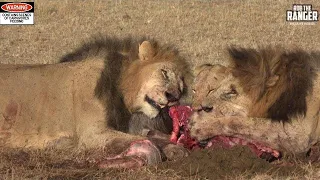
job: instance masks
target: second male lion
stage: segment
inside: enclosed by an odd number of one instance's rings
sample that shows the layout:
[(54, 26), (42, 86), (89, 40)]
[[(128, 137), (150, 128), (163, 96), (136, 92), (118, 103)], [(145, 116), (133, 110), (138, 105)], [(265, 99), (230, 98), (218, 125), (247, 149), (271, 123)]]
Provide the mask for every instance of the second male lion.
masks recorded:
[(320, 81), (319, 77), (320, 57), (315, 53), (310, 53), (300, 50), (294, 50), (290, 51), (279, 48), (267, 48), (255, 49), (237, 48), (233, 47), (229, 49), (230, 59), (231, 66), (227, 67), (220, 65), (204, 65), (199, 68), (193, 88), (194, 92), (193, 108), (198, 111), (192, 115), (190, 124), (191, 134), (199, 140), (203, 140), (220, 135), (245, 139), (245, 140), (258, 148), (262, 147), (261, 144), (268, 147), (282, 151), (297, 153), (306, 152), (315, 144), (319, 141), (320, 133), (320, 127), (319, 123), (320, 117)]

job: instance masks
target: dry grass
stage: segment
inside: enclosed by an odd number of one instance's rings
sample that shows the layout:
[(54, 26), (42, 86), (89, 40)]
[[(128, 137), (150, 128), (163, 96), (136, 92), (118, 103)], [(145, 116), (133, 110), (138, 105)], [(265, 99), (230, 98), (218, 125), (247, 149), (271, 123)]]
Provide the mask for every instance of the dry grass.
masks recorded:
[[(320, 28), (319, 23), (313, 26), (299, 26), (289, 25), (285, 20), (285, 11), (292, 8), (292, 3), (299, 3), (293, 0), (289, 1), (257, 0), (234, 1), (230, 0), (207, 0), (179, 1), (172, 0), (156, 1), (138, 0), (134, 1), (110, 0), (93, 0), (89, 3), (85, 1), (70, 0), (60, 1), (50, 0), (46, 1), (37, 1), (35, 11), (35, 25), (25, 26), (0, 26), (1, 51), (0, 62), (7, 63), (55, 63), (61, 55), (71, 51), (94, 34), (106, 34), (120, 36), (131, 35), (149, 35), (158, 39), (163, 42), (168, 42), (177, 45), (193, 63), (198, 64), (215, 61), (225, 63), (225, 47), (231, 44), (239, 44), (247, 46), (254, 46), (262, 44), (280, 44), (288, 46), (297, 46), (307, 49), (317, 49), (320, 44), (317, 40), (320, 36), (319, 32)], [(316, 9), (320, 9), (318, 0), (308, 1)]]
[[(249, 149), (241, 152), (245, 155), (240, 156), (236, 155), (238, 150), (243, 148), (229, 151), (221, 149), (209, 151), (203, 151), (192, 154), (187, 158), (179, 160), (175, 162), (168, 162), (160, 164), (156, 166), (143, 167), (139, 169), (124, 170), (110, 169), (106, 170), (98, 169), (95, 164), (98, 160), (102, 160), (107, 153), (100, 149), (94, 149), (85, 151), (71, 150), (66, 151), (62, 150), (49, 149), (43, 150), (14, 149), (1, 149), (0, 154), (0, 179), (65, 179), (158, 179), (236, 179), (238, 180), (251, 179), (259, 180), (264, 179), (320, 179), (320, 163), (311, 164), (300, 160), (289, 166), (277, 166), (263, 162), (263, 160), (252, 158)], [(235, 156), (239, 162), (232, 162)], [(246, 164), (250, 161), (255, 162), (250, 165)], [(222, 167), (212, 167), (219, 164)], [(233, 156), (232, 159), (224, 155)], [(223, 158), (227, 162), (220, 162)], [(220, 159), (217, 155), (224, 157)]]
[(75, 150), (67, 151), (50, 149), (42, 150), (11, 149), (3, 149), (0, 153), (0, 179), (77, 179), (103, 179), (101, 178), (110, 179), (160, 179), (164, 176), (175, 179), (181, 177), (171, 170), (157, 170), (156, 166), (151, 169), (144, 167), (140, 169), (128, 170), (118, 170), (114, 169), (104, 170), (98, 169), (95, 162), (97, 159), (101, 160), (104, 153), (102, 150), (97, 150), (79, 151)]
[[(288, 24), (285, 20), (285, 11), (292, 8), (292, 4), (300, 1), (287, 0), (283, 1), (265, 0), (194, 0), (190, 1), (174, 0), (153, 1), (141, 0), (130, 1), (114, 0), (93, 0), (89, 2), (85, 1), (71, 0), (58, 1), (52, 0), (37, 0), (35, 11), (35, 25), (21, 26), (0, 26), (0, 63), (30, 64), (39, 63), (55, 63), (64, 54), (71, 51), (95, 34), (105, 34), (118, 36), (135, 35), (147, 35), (154, 37), (163, 42), (175, 44), (194, 65), (210, 62), (226, 63), (225, 47), (231, 44), (250, 46), (278, 44), (288, 47), (300, 47), (307, 50), (319, 50), (320, 44), (320, 25), (307, 26), (301, 25), (296, 26)], [(175, 170), (163, 169), (156, 167), (143, 168), (138, 170), (98, 170), (87, 162), (94, 153), (73, 151), (69, 152), (52, 150), (42, 151), (8, 150), (2, 149), (0, 155), (0, 179), (98, 179), (102, 178), (113, 179), (203, 179), (202, 173), (183, 175)], [(245, 172), (230, 176), (226, 174), (225, 179), (246, 179), (250, 178), (257, 179), (318, 179), (320, 172), (318, 165), (312, 165), (302, 162), (298, 162), (298, 167), (304, 169), (306, 173), (300, 174), (293, 173), (286, 177), (278, 176), (276, 172), (267, 172), (254, 175)], [(320, 10), (320, 3), (316, 0), (310, 0), (314, 8)]]

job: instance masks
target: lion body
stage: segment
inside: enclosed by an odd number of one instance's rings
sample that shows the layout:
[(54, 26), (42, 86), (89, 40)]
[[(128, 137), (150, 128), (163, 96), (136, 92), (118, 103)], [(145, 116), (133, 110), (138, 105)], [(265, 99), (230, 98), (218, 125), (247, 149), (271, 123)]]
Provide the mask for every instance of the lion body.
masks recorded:
[[(112, 141), (117, 137), (125, 142), (125, 139), (130, 139), (128, 135), (115, 131), (110, 128), (106, 128), (105, 119), (105, 109), (99, 100), (93, 97), (96, 83), (104, 66), (103, 61), (95, 60), (74, 63), (34, 66), (25, 67), (21, 66), (17, 68), (13, 67), (0, 70), (1, 84), (0, 106), (2, 114), (0, 119), (1, 131), (1, 142), (0, 146), (13, 147), (26, 147), (43, 148), (49, 146), (70, 146), (77, 145), (87, 147), (97, 147), (103, 144), (108, 144), (108, 141)], [(135, 137), (131, 136), (132, 140)]]
[[(231, 66), (225, 67), (220, 65), (206, 66), (200, 67), (195, 82), (194, 88), (195, 92), (193, 106), (199, 111), (192, 116), (191, 134), (201, 140), (218, 135), (234, 136), (248, 139), (265, 144), (273, 148), (294, 153), (305, 152), (313, 145), (319, 141), (320, 133), (319, 116), (320, 106), (320, 96), (319, 57), (314, 54), (299, 50), (293, 51), (286, 51), (280, 48), (268, 48), (256, 50), (252, 49), (236, 48), (232, 48), (229, 50), (231, 57)], [(210, 110), (204, 111), (205, 107)]]
[[(175, 88), (168, 89), (172, 83), (179, 84), (184, 71), (180, 71), (180, 67), (185, 68), (186, 63), (173, 49), (167, 48), (159, 50), (160, 46), (148, 41), (136, 41), (126, 40), (122, 41), (112, 40), (101, 46), (97, 42), (92, 45), (94, 47), (84, 46), (74, 53), (66, 56), (62, 59), (65, 63), (46, 65), (2, 65), (0, 71), (0, 108), (2, 115), (0, 119), (0, 146), (11, 147), (31, 147), (35, 148), (54, 147), (81, 147), (88, 148), (104, 146), (110, 147), (112, 143), (124, 147), (136, 139), (144, 139), (140, 136), (130, 135), (119, 131), (127, 132), (130, 118), (134, 113), (145, 113), (149, 119), (158, 118), (159, 110), (151, 107), (149, 102), (145, 101), (145, 97), (151, 93), (155, 93), (155, 98), (162, 99), (168, 104), (165, 93)], [(168, 79), (163, 79), (161, 69), (168, 73)], [(145, 127), (141, 127), (138, 134)], [(159, 127), (160, 132), (164, 127)], [(155, 52), (150, 53), (150, 49)], [(131, 86), (126, 86), (128, 82)]]

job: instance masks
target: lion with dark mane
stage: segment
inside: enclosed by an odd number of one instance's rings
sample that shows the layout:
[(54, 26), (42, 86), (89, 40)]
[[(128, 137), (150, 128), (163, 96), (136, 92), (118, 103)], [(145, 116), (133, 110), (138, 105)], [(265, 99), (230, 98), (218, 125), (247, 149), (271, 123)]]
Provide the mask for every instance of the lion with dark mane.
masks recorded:
[(168, 114), (169, 107), (175, 104), (179, 101), (183, 94), (186, 94), (186, 83), (190, 80), (190, 76), (188, 64), (185, 59), (180, 56), (175, 48), (171, 46), (160, 46), (158, 42), (153, 39), (143, 37), (139, 39), (129, 37), (121, 40), (116, 38), (104, 37), (98, 37), (93, 42), (86, 43), (73, 52), (61, 58), (61, 62), (81, 61), (92, 57), (105, 59), (105, 66), (100, 78), (95, 89), (95, 96), (105, 104), (107, 113), (108, 125), (118, 130), (141, 135), (147, 133), (151, 130), (155, 130), (167, 134), (172, 131), (172, 122)]
[(186, 83), (189, 71), (188, 64), (185, 59), (180, 56), (177, 50), (171, 46), (162, 46), (154, 40), (146, 38), (126, 38), (122, 39), (105, 37), (99, 37), (93, 41), (87, 43), (61, 59), (62, 63), (47, 65), (1, 65), (0, 74), (0, 108), (2, 115), (0, 119), (0, 147), (30, 147), (34, 148), (55, 147), (65, 148), (70, 147), (96, 148), (101, 147), (116, 149), (121, 147), (125, 148), (133, 140), (146, 138), (127, 134), (122, 132), (127, 132), (137, 135), (145, 135), (154, 130), (164, 133), (170, 133), (172, 128), (172, 122), (168, 115), (168, 108), (177, 103), (186, 91)]
[(296, 153), (306, 152), (319, 141), (320, 133), (320, 127), (319, 123), (320, 117), (320, 81), (319, 76), (320, 58), (319, 53), (309, 53), (302, 50), (287, 50), (277, 47), (269, 47), (256, 49), (232, 47), (229, 48), (230, 60), (230, 66), (226, 67), (221, 65), (203, 65), (197, 68), (197, 74), (193, 88), (194, 93), (193, 108), (198, 111), (192, 115), (190, 124), (191, 134), (199, 140), (204, 140), (221, 135), (229, 137), (235, 137), (243, 139), (250, 143), (258, 146), (262, 144), (267, 147), (281, 151)]

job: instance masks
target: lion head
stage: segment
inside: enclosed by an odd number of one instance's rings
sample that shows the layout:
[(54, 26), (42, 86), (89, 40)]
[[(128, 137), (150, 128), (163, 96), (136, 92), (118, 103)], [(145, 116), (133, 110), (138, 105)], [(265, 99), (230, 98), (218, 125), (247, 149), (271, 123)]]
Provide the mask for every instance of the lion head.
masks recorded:
[(191, 129), (191, 135), (199, 140), (204, 140), (218, 135), (233, 136), (254, 140), (260, 143), (267, 144), (275, 148), (282, 148), (298, 152), (306, 150), (312, 143), (317, 142), (320, 136), (318, 123), (319, 119), (320, 100), (319, 95), (319, 79), (318, 75), (319, 63), (318, 59), (313, 54), (300, 50), (288, 51), (277, 47), (273, 48), (269, 47), (260, 49), (249, 49), (233, 47), (229, 49), (230, 59), (230, 66), (226, 67), (221, 65), (203, 65), (197, 68), (195, 81), (193, 85), (193, 102), (192, 106), (195, 111), (190, 118), (189, 128)]
[(227, 67), (220, 65), (202, 65), (197, 70), (197, 74), (193, 88), (194, 95), (193, 102), (193, 108), (199, 111), (215, 111), (222, 116), (235, 115), (243, 115), (252, 117), (269, 118), (276, 120), (286, 121), (292, 116), (306, 113), (306, 96), (311, 92), (315, 75), (315, 70), (312, 66), (311, 57), (306, 53), (302, 51), (288, 52), (274, 48), (268, 48), (256, 50), (252, 49), (237, 48), (231, 47), (229, 51), (231, 62), (231, 66)]
[(239, 82), (235, 79), (233, 77), (229, 68), (221, 65), (214, 65), (206, 64), (199, 67), (195, 71), (197, 75), (194, 82), (192, 92), (193, 90), (193, 101), (192, 106), (194, 110), (199, 112), (203, 111), (208, 113), (213, 111), (217, 113), (216, 116), (225, 116), (239, 114), (245, 115), (248, 111), (245, 107), (243, 103), (249, 103), (249, 99), (244, 96), (242, 97), (238, 97), (242, 89), (238, 88)]
[(176, 50), (170, 47), (159, 47), (155, 42), (149, 41), (144, 41), (139, 45), (138, 54), (135, 60), (129, 64), (123, 73), (120, 82), (120, 88), (123, 93), (124, 102), (131, 112), (142, 112), (151, 118), (153, 118), (157, 116), (162, 108), (176, 104), (180, 99), (186, 89), (185, 78), (188, 73), (188, 66), (186, 61), (180, 56)]

